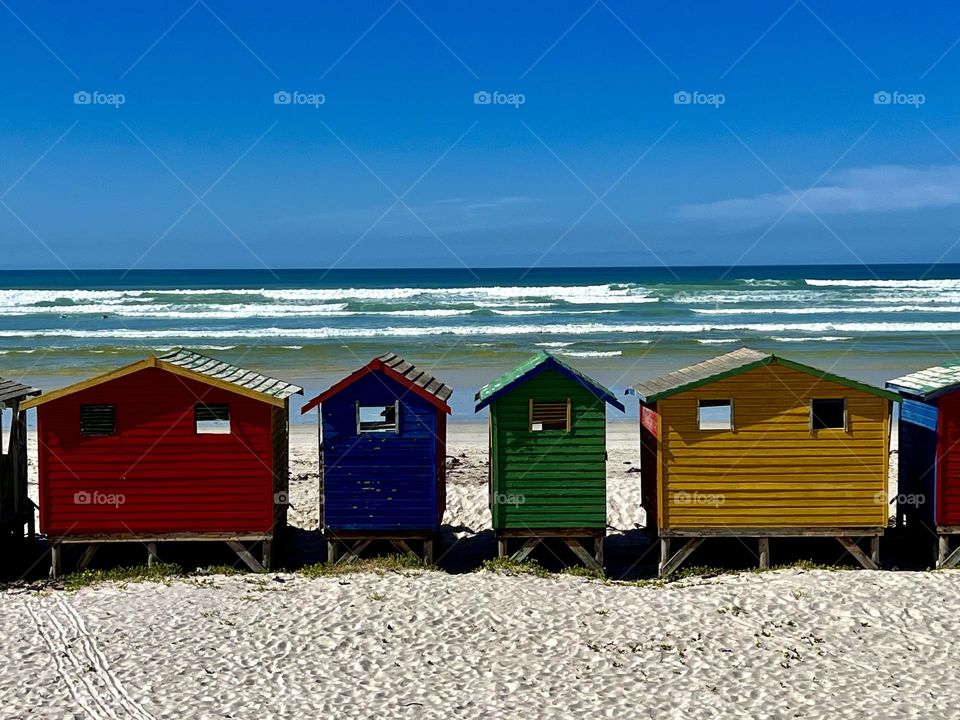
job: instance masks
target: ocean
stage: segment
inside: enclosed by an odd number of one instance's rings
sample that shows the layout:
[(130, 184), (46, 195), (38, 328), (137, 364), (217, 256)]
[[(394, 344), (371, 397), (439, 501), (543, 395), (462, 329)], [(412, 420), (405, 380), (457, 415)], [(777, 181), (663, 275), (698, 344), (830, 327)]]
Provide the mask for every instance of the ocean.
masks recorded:
[(302, 384), (308, 398), (380, 353), (396, 352), (431, 371), (454, 388), (454, 420), (473, 420), (472, 401), (477, 388), (539, 349), (552, 351), (619, 392), (637, 381), (747, 344), (875, 384), (907, 372), (953, 358), (960, 349), (960, 266), (883, 265), (879, 266), (780, 266), (724, 268), (611, 268), (363, 270), (145, 270), (131, 271), (0, 271), (0, 376), (27, 381), (49, 390), (133, 361), (147, 354), (181, 345)]

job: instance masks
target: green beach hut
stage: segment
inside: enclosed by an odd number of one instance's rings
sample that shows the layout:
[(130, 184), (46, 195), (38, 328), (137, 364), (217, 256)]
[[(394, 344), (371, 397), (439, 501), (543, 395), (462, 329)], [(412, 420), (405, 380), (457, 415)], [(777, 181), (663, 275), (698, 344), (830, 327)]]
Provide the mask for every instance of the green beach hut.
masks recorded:
[[(606, 403), (624, 411), (624, 407), (610, 391), (547, 352), (540, 352), (480, 389), (476, 395), (475, 412), (489, 406), (490, 473), (490, 509), (500, 557), (508, 556), (508, 543), (514, 539), (524, 543), (511, 557), (523, 561), (542, 540), (560, 538), (587, 566), (602, 571), (606, 515)], [(593, 541), (593, 553), (588, 553), (583, 541)]]

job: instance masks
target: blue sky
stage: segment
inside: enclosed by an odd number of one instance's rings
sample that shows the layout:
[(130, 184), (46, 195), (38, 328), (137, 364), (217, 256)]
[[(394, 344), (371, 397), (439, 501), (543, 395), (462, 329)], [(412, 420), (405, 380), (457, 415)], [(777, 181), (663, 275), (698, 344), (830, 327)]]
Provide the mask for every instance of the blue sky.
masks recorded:
[[(6, 0), (0, 7), (0, 99), (0, 266), (8, 268), (506, 266), (960, 261), (960, 89), (960, 8), (950, 3), (839, 3), (823, 0), (743, 2), (403, 2), (240, 3), (212, 0), (153, 3), (53, 3)], [(295, 99), (277, 105), (274, 94), (285, 92)]]

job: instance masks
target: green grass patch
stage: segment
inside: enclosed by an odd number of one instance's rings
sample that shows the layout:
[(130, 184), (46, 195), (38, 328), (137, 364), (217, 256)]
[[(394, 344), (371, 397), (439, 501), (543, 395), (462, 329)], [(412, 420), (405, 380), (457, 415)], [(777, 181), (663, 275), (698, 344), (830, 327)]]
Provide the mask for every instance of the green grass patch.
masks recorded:
[(482, 569), (489, 572), (513, 576), (520, 575), (533, 575), (539, 577), (550, 577), (553, 575), (549, 571), (541, 566), (537, 561), (533, 560), (516, 561), (508, 557), (498, 557), (483, 561)]
[(166, 563), (159, 563), (152, 566), (143, 565), (130, 567), (115, 568), (104, 570), (87, 570), (66, 575), (63, 579), (65, 589), (69, 591), (75, 591), (81, 588), (108, 582), (115, 582), (124, 585), (133, 582), (155, 582), (169, 584), (171, 578), (184, 576), (184, 571), (179, 565)]
[(577, 565), (566, 567), (562, 570), (562, 574), (579, 577), (603, 581), (607, 579), (603, 572), (584, 566)]
[(310, 565), (301, 568), (298, 573), (308, 578), (329, 577), (336, 577), (348, 574), (369, 572), (381, 575), (392, 573), (407, 574), (411, 572), (420, 572), (432, 570), (437, 570), (436, 566), (427, 563), (418, 558), (414, 558), (401, 554), (392, 554), (368, 559), (364, 558), (344, 561), (335, 564), (327, 562)]

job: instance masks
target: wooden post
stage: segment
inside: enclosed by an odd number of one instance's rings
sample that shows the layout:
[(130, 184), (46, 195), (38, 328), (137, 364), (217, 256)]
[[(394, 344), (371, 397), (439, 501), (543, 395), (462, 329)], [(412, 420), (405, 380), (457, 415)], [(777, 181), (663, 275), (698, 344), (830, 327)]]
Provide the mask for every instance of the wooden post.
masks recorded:
[(157, 547), (155, 542), (147, 542), (146, 545), (148, 553), (147, 563), (148, 567), (153, 567), (159, 560), (157, 553)]
[(97, 543), (90, 543), (86, 548), (77, 566), (78, 571), (86, 570), (89, 565), (99, 546)]
[(55, 580), (59, 578), (61, 574), (62, 558), (61, 552), (62, 552), (61, 544), (59, 542), (55, 542), (50, 546), (51, 556), (50, 578)]
[(501, 536), (497, 538), (498, 553), (498, 557), (502, 558), (507, 556), (508, 552), (508, 542), (506, 538)]
[(423, 545), (424, 559), (425, 563), (432, 565), (434, 562), (434, 539), (425, 539)]
[(597, 564), (601, 569), (602, 572), (604, 568), (604, 548), (605, 536), (601, 535), (595, 538), (595, 559)]
[(670, 558), (670, 538), (661, 537), (661, 556), (659, 568), (659, 573), (662, 575), (665, 568)]
[(338, 558), (338, 542), (334, 539), (327, 539), (327, 562), (331, 564), (335, 563)]
[(262, 564), (265, 570), (270, 570), (272, 563), (272, 543), (269, 539), (263, 541), (262, 554)]
[(769, 540), (767, 536), (758, 538), (759, 554), (759, 565), (761, 570), (768, 570), (770, 567)]
[(938, 537), (938, 550), (937, 567), (942, 567), (944, 564), (949, 554), (949, 535), (939, 534)]
[(880, 536), (873, 536), (871, 539), (871, 559), (875, 565), (879, 568), (880, 564), (880, 543), (881, 539)]

